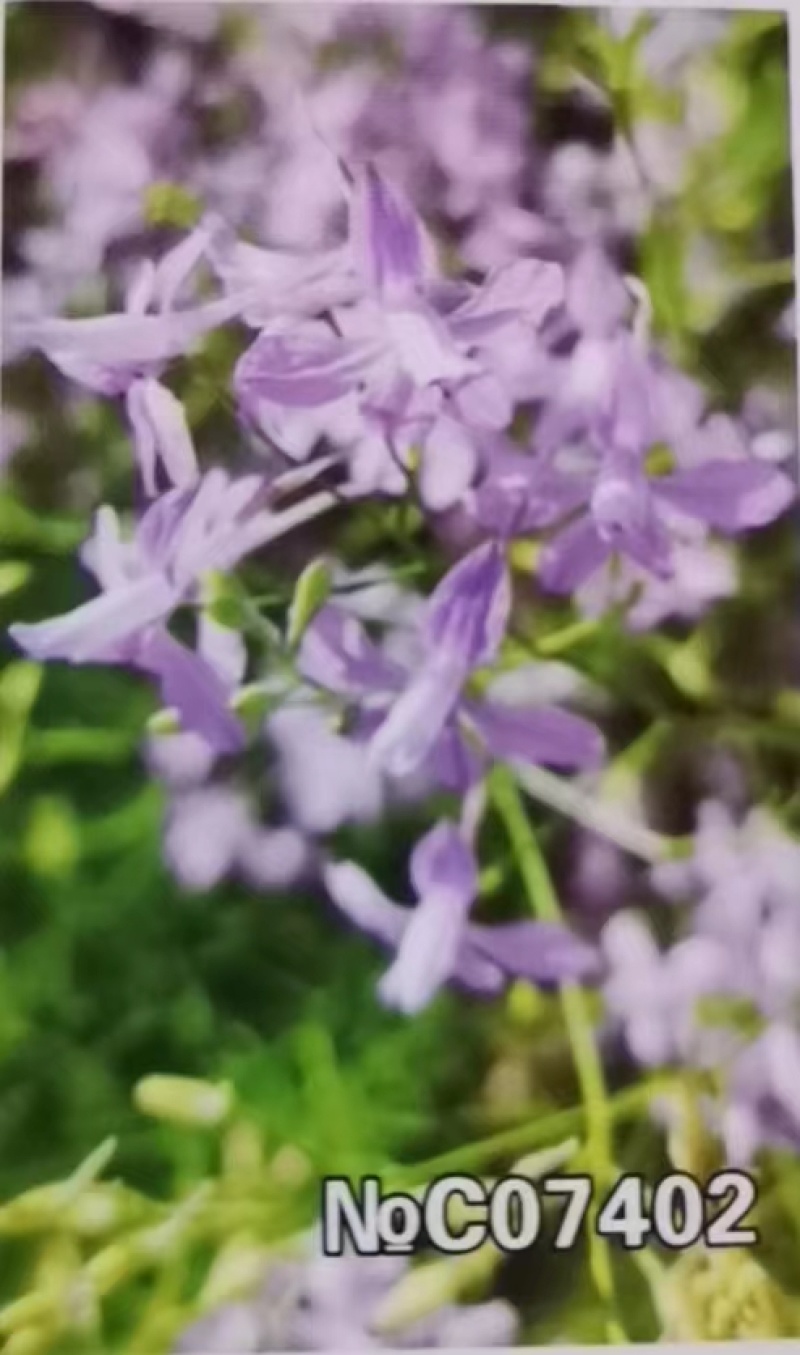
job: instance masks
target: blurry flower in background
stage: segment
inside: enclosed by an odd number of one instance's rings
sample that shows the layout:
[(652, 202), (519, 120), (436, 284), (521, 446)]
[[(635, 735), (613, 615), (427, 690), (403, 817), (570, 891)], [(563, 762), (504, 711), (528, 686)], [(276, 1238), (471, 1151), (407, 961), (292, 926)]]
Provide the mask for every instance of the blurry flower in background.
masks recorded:
[(283, 1263), (268, 1272), (261, 1292), (249, 1300), (231, 1304), (208, 1315), (183, 1334), (173, 1349), (174, 1355), (263, 1355), (277, 1350), (340, 1351), (431, 1348), (462, 1349), (466, 1346), (507, 1347), (515, 1342), (519, 1322), (512, 1307), (502, 1300), (465, 1305), (445, 1301), (429, 1316), (382, 1335), (374, 1325), (386, 1297), (408, 1271), (408, 1261), (403, 1257), (360, 1258), (342, 1257)]
[(225, 11), (219, 3), (208, 3), (204, 0), (182, 0), (178, 3), (160, 3), (154, 0), (93, 0), (98, 7), (110, 13), (133, 17), (146, 23), (162, 27), (188, 38), (201, 41), (213, 37), (219, 26)]
[(800, 1102), (797, 1091), (800, 1062), (800, 912), (797, 907), (797, 882), (800, 877), (800, 847), (764, 809), (752, 810), (739, 825), (721, 803), (707, 802), (701, 807), (692, 858), (658, 866), (653, 873), (654, 885), (673, 901), (690, 901), (681, 937), (665, 950), (659, 950), (646, 921), (632, 913), (621, 913), (606, 925), (603, 944), (609, 969), (604, 989), (612, 1023), (622, 1030), (632, 1057), (649, 1067), (675, 1063), (717, 1072), (722, 1102), (708, 1104), (709, 1123), (722, 1134), (729, 1160), (740, 1165), (766, 1144), (800, 1145)]

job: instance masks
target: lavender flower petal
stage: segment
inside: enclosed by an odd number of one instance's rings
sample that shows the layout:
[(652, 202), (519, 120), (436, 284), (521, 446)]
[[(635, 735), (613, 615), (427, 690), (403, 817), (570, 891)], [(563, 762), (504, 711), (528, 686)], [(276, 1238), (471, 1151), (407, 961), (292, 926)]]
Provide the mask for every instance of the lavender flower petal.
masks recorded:
[(410, 913), (390, 900), (378, 887), (367, 873), (352, 861), (342, 861), (326, 865), (323, 871), (323, 878), (331, 900), (354, 924), (386, 946), (395, 947), (400, 943), (410, 919)]
[(470, 716), (493, 757), (500, 761), (519, 761), (569, 770), (593, 768), (601, 764), (604, 754), (604, 741), (598, 730), (588, 721), (554, 707), (520, 710), (485, 700), (470, 707)]
[(489, 543), (472, 551), (454, 566), (437, 586), (430, 598), (426, 609), (425, 632), (427, 643), (432, 653), (444, 655), (467, 671), (490, 662), (496, 655), (505, 635), (511, 609), (511, 583), (502, 547), (494, 543)]
[(184, 729), (200, 734), (211, 748), (221, 754), (236, 753), (245, 746), (244, 731), (228, 707), (228, 688), (208, 662), (175, 640), (164, 629), (151, 632), (142, 642), (137, 653), (137, 666), (157, 677), (165, 706), (178, 712)]
[(774, 467), (763, 462), (720, 460), (689, 468), (654, 482), (654, 491), (674, 507), (723, 532), (733, 533), (765, 525), (779, 516), (796, 497), (796, 488), (788, 476)]
[(558, 533), (542, 552), (539, 568), (539, 579), (544, 588), (557, 594), (570, 594), (586, 582), (602, 565), (611, 553), (609, 547), (601, 538), (593, 521), (588, 518), (576, 521)]
[(416, 214), (397, 188), (386, 181), (373, 165), (367, 165), (356, 174), (355, 185), (351, 200), (350, 221), (350, 240), (357, 267), (367, 287), (391, 305), (406, 298), (424, 281), (427, 271), (424, 229)]
[(146, 493), (153, 497), (156, 492), (156, 466), (161, 462), (171, 484), (179, 488), (185, 488), (195, 483), (199, 477), (194, 447), (182, 404), (167, 388), (153, 378), (134, 381), (127, 392), (126, 407), (133, 428), (136, 451)]
[(175, 606), (176, 592), (166, 580), (158, 575), (151, 575), (104, 593), (61, 617), (33, 624), (19, 623), (8, 628), (11, 638), (28, 654), (37, 660), (62, 659), (75, 663), (98, 661), (116, 661), (118, 648), (146, 627), (158, 621)]

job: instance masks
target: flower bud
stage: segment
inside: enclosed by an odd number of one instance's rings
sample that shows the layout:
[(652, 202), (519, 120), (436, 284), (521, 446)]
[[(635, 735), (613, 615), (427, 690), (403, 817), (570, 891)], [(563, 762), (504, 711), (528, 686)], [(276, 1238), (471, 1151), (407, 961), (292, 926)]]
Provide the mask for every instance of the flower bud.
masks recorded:
[(754, 1258), (747, 1253), (727, 1251), (698, 1251), (685, 1254), (667, 1273), (657, 1286), (656, 1295), (664, 1326), (663, 1339), (669, 1341), (719, 1341), (776, 1339), (797, 1334), (798, 1324), (791, 1302)]
[(214, 1260), (200, 1295), (200, 1305), (203, 1310), (209, 1310), (245, 1296), (255, 1290), (262, 1279), (270, 1258), (270, 1252), (253, 1237), (243, 1234), (232, 1238), (221, 1249)]
[(189, 1127), (216, 1128), (229, 1116), (233, 1106), (233, 1091), (230, 1084), (214, 1084), (200, 1080), (176, 1076), (152, 1075), (140, 1080), (134, 1091), (134, 1101), (137, 1108), (143, 1113), (154, 1118)]
[(439, 1260), (410, 1269), (389, 1292), (377, 1307), (370, 1325), (374, 1334), (388, 1336), (418, 1322), (457, 1300), (467, 1290), (487, 1281), (503, 1257), (492, 1244), (486, 1244), (474, 1252), (461, 1256)]

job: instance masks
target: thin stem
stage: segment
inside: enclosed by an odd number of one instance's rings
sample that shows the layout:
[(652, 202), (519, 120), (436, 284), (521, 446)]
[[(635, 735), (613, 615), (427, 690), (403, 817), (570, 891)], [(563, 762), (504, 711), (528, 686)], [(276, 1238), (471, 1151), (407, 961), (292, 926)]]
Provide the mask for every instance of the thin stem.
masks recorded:
[(648, 828), (627, 822), (619, 813), (579, 790), (573, 784), (543, 768), (526, 765), (515, 769), (515, 775), (519, 783), (530, 796), (566, 815), (588, 830), (606, 838), (622, 849), (651, 865), (670, 858), (674, 855), (678, 844)]
[[(585, 1109), (587, 1132), (586, 1152), (596, 1185), (601, 1187), (610, 1183), (615, 1173), (609, 1104), (602, 1065), (595, 1039), (592, 1019), (585, 992), (576, 984), (562, 984), (559, 990), (563, 1013)], [(562, 911), (546, 864), (512, 775), (506, 768), (495, 768), (492, 778), (492, 794), (495, 807), (506, 828), (533, 913), (541, 922), (563, 923)], [(596, 1191), (587, 1218), (590, 1266), (596, 1288), (603, 1303), (613, 1310), (615, 1291), (611, 1254), (606, 1240), (596, 1230), (598, 1208)], [(624, 1333), (613, 1315), (607, 1319), (607, 1333), (611, 1341), (626, 1340)]]
[[(587, 1122), (587, 1106), (583, 1104), (556, 1112), (497, 1133), (486, 1138), (439, 1155), (421, 1163), (398, 1167), (386, 1174), (392, 1188), (410, 1188), (447, 1174), (475, 1171), (496, 1160), (505, 1159), (557, 1144), (579, 1131)], [(607, 1099), (608, 1116), (615, 1122), (622, 1122), (646, 1110), (653, 1100), (674, 1087), (675, 1079), (667, 1075), (646, 1080)]]

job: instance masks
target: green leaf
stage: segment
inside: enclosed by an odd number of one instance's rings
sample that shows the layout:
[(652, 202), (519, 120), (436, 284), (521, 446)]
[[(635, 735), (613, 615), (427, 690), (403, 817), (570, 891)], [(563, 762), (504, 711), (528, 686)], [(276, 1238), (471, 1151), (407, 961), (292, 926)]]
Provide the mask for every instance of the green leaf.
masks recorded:
[(332, 589), (332, 576), (329, 562), (320, 557), (310, 563), (303, 571), (298, 580), (288, 614), (287, 629), (287, 639), (290, 648), (296, 648), (309, 625), (328, 600)]

